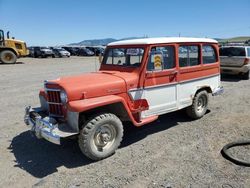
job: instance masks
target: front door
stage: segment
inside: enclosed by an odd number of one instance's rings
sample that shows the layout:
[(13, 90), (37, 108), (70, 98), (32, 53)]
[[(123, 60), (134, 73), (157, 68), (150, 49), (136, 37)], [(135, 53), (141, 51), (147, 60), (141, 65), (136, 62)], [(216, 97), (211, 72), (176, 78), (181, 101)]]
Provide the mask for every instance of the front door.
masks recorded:
[(155, 46), (151, 48), (150, 53), (147, 64), (147, 71), (145, 80), (144, 85), (142, 97), (146, 99), (149, 105), (149, 110), (142, 112), (142, 118), (147, 117), (153, 115), (158, 115), (163, 114), (167, 112), (172, 111), (177, 109), (177, 74), (175, 52), (175, 47), (170, 45), (166, 45), (164, 46)]

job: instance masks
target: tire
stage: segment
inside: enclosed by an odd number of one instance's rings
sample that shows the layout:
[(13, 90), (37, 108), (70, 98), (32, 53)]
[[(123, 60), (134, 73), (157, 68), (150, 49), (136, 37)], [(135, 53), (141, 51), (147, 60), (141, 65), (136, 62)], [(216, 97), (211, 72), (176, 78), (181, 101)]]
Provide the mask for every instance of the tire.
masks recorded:
[(191, 106), (190, 106), (186, 109), (187, 115), (193, 119), (198, 119), (202, 117), (203, 117), (207, 110), (208, 106), (209, 97), (207, 91), (203, 90), (199, 92), (194, 96), (193, 102)]
[(242, 79), (247, 80), (249, 79), (249, 71), (243, 74), (242, 75)]
[(5, 64), (12, 64), (16, 63), (17, 57), (14, 52), (13, 52), (9, 50), (5, 50), (1, 52), (0, 55), (0, 61)]
[(122, 123), (119, 118), (115, 115), (110, 113), (101, 113), (103, 114), (96, 115), (86, 122), (83, 127), (79, 134), (78, 143), (81, 150), (84, 155), (89, 158), (93, 160), (100, 160), (108, 157), (112, 155), (119, 146), (122, 140), (123, 134), (123, 127)]

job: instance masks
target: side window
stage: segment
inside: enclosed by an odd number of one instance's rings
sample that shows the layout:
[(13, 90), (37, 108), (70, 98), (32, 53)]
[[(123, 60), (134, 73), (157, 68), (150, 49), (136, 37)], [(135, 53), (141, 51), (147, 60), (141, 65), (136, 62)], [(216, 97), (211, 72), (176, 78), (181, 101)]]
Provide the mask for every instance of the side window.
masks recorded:
[(17, 43), (15, 43), (16, 50), (17, 49), (22, 49), (22, 48), (21, 44)]
[(250, 48), (247, 48), (247, 52), (249, 58), (250, 56)]
[(183, 46), (179, 46), (179, 66), (182, 67), (193, 66), (198, 65), (200, 64), (199, 59), (199, 47), (195, 45), (187, 45)]
[(214, 63), (218, 60), (216, 60), (216, 55), (215, 51), (213, 47), (209, 45), (204, 45), (202, 48), (202, 54), (203, 64), (209, 64)]
[(170, 69), (175, 67), (175, 51), (174, 46), (166, 46), (162, 47), (162, 46), (160, 47), (155, 47), (151, 48), (151, 50), (147, 66), (147, 70), (152, 71), (158, 71), (163, 70)]

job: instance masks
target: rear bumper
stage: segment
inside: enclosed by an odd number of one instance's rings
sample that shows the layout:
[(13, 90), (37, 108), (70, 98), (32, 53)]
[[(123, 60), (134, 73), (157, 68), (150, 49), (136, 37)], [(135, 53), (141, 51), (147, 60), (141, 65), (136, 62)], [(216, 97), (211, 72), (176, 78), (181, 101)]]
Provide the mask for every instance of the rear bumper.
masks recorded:
[(234, 74), (247, 73), (250, 69), (250, 64), (246, 64), (248, 65), (244, 65), (241, 67), (233, 67), (225, 66), (221, 66), (221, 73), (226, 74)]
[(213, 97), (214, 96), (221, 95), (224, 91), (224, 90), (223, 86), (221, 86), (217, 88), (212, 92)]
[(41, 108), (31, 108), (30, 106), (25, 108), (25, 113), (24, 120), (25, 124), (29, 126), (32, 132), (34, 132), (37, 138), (43, 138), (52, 143), (60, 145), (61, 144), (61, 140), (62, 138), (66, 138), (78, 134), (78, 132), (73, 132), (75, 131), (70, 130), (68, 125), (63, 123), (59, 123), (53, 118), (46, 116), (41, 115), (42, 113)]

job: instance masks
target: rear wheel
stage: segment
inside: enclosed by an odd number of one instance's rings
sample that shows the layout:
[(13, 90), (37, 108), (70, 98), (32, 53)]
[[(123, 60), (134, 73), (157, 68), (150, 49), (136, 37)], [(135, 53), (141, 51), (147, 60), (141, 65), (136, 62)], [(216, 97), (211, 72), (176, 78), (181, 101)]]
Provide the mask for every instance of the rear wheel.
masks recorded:
[(12, 51), (8, 50), (3, 50), (5, 51), (0, 52), (0, 61), (3, 63), (8, 64), (12, 64), (16, 63), (17, 57)]
[(250, 75), (249, 71), (247, 72), (243, 74), (242, 73), (242, 78), (246, 80), (250, 79), (249, 78), (249, 73)]
[(115, 115), (110, 113), (103, 113), (95, 116), (85, 123), (80, 133), (78, 141), (80, 149), (84, 155), (93, 160), (100, 160), (109, 156), (112, 155), (119, 146), (122, 140), (123, 134), (123, 128), (122, 123), (119, 118)]
[(193, 100), (193, 102), (191, 106), (186, 109), (188, 116), (189, 116), (194, 119), (198, 119), (200, 118), (206, 113), (208, 105), (208, 99), (209, 99), (207, 91), (203, 90), (203, 91), (198, 92), (195, 96)]

